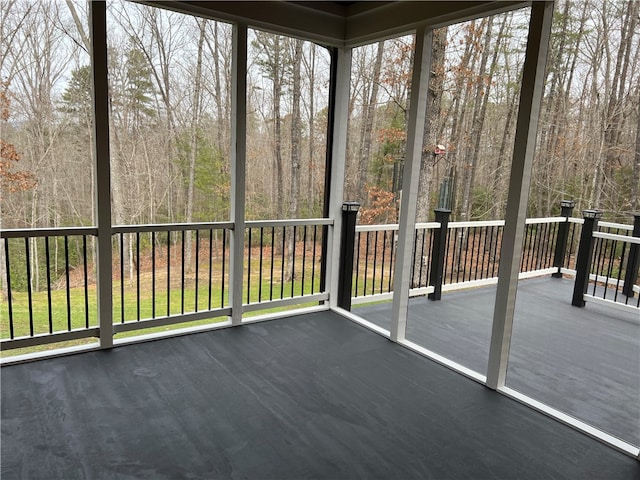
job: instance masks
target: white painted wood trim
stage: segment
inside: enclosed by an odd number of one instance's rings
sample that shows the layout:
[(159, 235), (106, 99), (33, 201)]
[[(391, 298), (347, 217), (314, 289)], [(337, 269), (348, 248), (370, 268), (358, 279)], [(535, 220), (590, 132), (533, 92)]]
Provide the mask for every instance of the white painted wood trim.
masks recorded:
[(565, 217), (544, 217), (542, 218), (528, 218), (524, 221), (526, 225), (537, 224), (561, 223), (567, 222)]
[(629, 243), (633, 244), (640, 245), (640, 237), (636, 237), (620, 235), (601, 232), (595, 231), (593, 233), (593, 237)]
[(536, 270), (525, 272), (520, 272), (518, 278), (521, 279), (533, 278), (543, 276), (550, 275), (557, 272), (557, 267), (551, 267), (549, 268)]
[(182, 314), (172, 315), (168, 317), (164, 317), (137, 321), (130, 321), (123, 323), (116, 323), (113, 328), (115, 333), (119, 333), (163, 326), (173, 325), (195, 321), (218, 318), (223, 316), (227, 316), (231, 314), (231, 308), (227, 307), (218, 309), (199, 312), (194, 312)]
[(569, 217), (568, 219), (569, 223), (573, 223), (582, 225), (583, 223), (584, 225), (584, 219), (582, 218)]
[(351, 312), (338, 307), (331, 309), (331, 310), (347, 319), (352, 321), (386, 338), (390, 338), (390, 331), (383, 328), (378, 325), (367, 320)]
[(450, 222), (447, 227), (451, 229), (458, 228), (483, 227), (488, 226), (505, 226), (505, 220), (492, 220), (490, 221), (472, 221)]
[(396, 255), (396, 265), (394, 273), (394, 293), (392, 309), (391, 340), (397, 342), (405, 338), (407, 312), (410, 284), (410, 277), (413, 243), (415, 234), (416, 208), (418, 193), (418, 187), (425, 119), (427, 112), (427, 98), (432, 52), (433, 31), (420, 26), (416, 31), (413, 72), (412, 70), (410, 106), (407, 124), (407, 138), (400, 210), (399, 217), (399, 228)]
[[(393, 298), (393, 291), (387, 293), (368, 295), (360, 296), (356, 297), (352, 297), (351, 301), (352, 305), (365, 304), (374, 302), (392, 300)], [(409, 290), (409, 297), (423, 296), (434, 292), (434, 287), (432, 286), (425, 287), (413, 288)]]
[(310, 313), (320, 312), (329, 310), (328, 304), (318, 305), (319, 306), (306, 307), (294, 310), (285, 311), (268, 313), (243, 319), (242, 324), (247, 325), (284, 318), (288, 318)]
[(332, 309), (337, 306), (339, 277), (341, 264), (340, 251), (342, 227), (342, 205), (344, 198), (344, 182), (347, 151), (347, 136), (349, 95), (351, 76), (351, 64), (352, 52), (350, 48), (338, 48), (336, 55), (336, 73), (335, 112), (333, 129), (332, 168), (331, 172), (325, 172), (330, 178), (329, 218), (333, 220), (333, 226), (328, 227), (327, 240), (327, 256), (325, 284), (329, 293), (329, 303)]
[[(622, 311), (629, 313), (640, 313), (640, 309), (635, 306), (636, 301), (633, 302), (633, 304), (625, 305), (624, 303), (616, 302), (612, 300), (605, 299), (593, 296), (589, 294), (584, 294), (583, 297), (584, 301), (602, 305)], [(636, 323), (640, 324), (640, 315), (638, 315)], [(621, 295), (624, 297), (624, 295), (620, 294)]]
[(98, 338), (101, 330), (97, 327), (87, 328), (68, 331), (39, 334), (32, 336), (25, 336), (12, 339), (5, 339), (0, 342), (1, 349), (4, 351), (21, 348), (43, 345), (60, 342), (94, 337)]
[(420, 223), (416, 223), (415, 226), (416, 230), (421, 229), (439, 229), (441, 226), (440, 222), (424, 222)]
[(614, 228), (624, 230), (633, 231), (633, 225), (623, 224), (610, 222), (600, 221), (598, 223), (598, 227), (600, 228), (604, 227), (605, 228)]
[(13, 356), (0, 359), (0, 364), (2, 367), (14, 365), (55, 358), (82, 353), (101, 350), (100, 345), (97, 341), (93, 343), (84, 345), (79, 345), (51, 350), (35, 352), (26, 354)]
[(374, 302), (393, 300), (393, 291), (390, 292), (379, 294), (367, 295), (355, 297), (351, 297), (351, 302), (352, 306), (357, 305), (366, 304)]
[(475, 280), (471, 281), (464, 282), (460, 282), (449, 284), (444, 284), (442, 287), (442, 292), (461, 290), (497, 284), (498, 280), (498, 277), (491, 277), (491, 278)]
[(306, 303), (319, 302), (327, 300), (329, 297), (328, 293), (321, 293), (312, 295), (300, 296), (290, 298), (280, 299), (268, 301), (245, 304), (241, 307), (243, 312), (251, 312), (281, 307), (296, 305)]
[(120, 225), (112, 227), (112, 234), (123, 233), (142, 233), (166, 231), (181, 231), (202, 230), (233, 229), (234, 225), (233, 222), (201, 222), (197, 223), (150, 224), (140, 225)]
[(275, 220), (245, 221), (245, 228), (262, 228), (294, 226), (314, 226), (331, 225), (333, 224), (333, 220), (329, 218), (315, 218), (311, 219), (297, 219)]
[(378, 225), (356, 225), (356, 232), (361, 232), (382, 231), (397, 231), (399, 227), (398, 228), (398, 224), (382, 224)]
[(23, 229), (10, 229), (0, 230), (0, 238), (30, 238), (34, 237), (69, 236), (82, 236), (80, 235), (94, 236), (98, 235), (98, 227), (63, 227), (61, 228), (45, 228)]
[(486, 383), (486, 376), (480, 373), (466, 367), (443, 356), (425, 348), (408, 340), (402, 340), (399, 344), (421, 355), (426, 357), (435, 362), (469, 378), (479, 383), (484, 384)]

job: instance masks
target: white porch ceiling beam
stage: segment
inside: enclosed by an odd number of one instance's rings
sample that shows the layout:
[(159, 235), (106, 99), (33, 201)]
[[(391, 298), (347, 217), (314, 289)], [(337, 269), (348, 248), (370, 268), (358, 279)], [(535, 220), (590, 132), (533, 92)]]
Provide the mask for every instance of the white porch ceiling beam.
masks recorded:
[(522, 254), (524, 232), (538, 122), (543, 92), (545, 72), (553, 12), (554, 1), (535, 1), (532, 6), (528, 37), (520, 96), (505, 222), (499, 268), (499, 274), (495, 304), (487, 374), (487, 386), (493, 389), (499, 389), (505, 385), (517, 290), (520, 261)]
[(424, 127), (427, 110), (427, 98), (432, 52), (433, 31), (420, 26), (416, 32), (416, 42), (411, 83), (411, 92), (407, 131), (407, 138), (399, 223), (399, 232), (396, 255), (396, 265), (394, 275), (394, 288), (392, 309), (391, 340), (397, 342), (404, 340), (405, 336), (410, 283), (410, 277), (413, 243), (415, 228), (419, 174), (421, 159)]

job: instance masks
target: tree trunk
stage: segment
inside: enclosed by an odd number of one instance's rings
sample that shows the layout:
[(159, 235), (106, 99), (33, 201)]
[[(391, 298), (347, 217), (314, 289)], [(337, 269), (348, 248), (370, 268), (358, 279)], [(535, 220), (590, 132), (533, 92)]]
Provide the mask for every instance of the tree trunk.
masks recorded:
[[(291, 143), (291, 162), (290, 166), (291, 170), (290, 189), (291, 195), (289, 209), (290, 218), (299, 218), (300, 172), (300, 153), (301, 129), (300, 101), (301, 97), (301, 72), (302, 50), (302, 41), (298, 39), (294, 39), (293, 70)], [(292, 232), (289, 238), (288, 252), (289, 258), (287, 272), (287, 281), (294, 281), (293, 261), (295, 243), (296, 239)]]
[(369, 167), (371, 163), (371, 149), (373, 138), (373, 131), (375, 120), (380, 79), (382, 61), (384, 50), (384, 40), (377, 43), (377, 51), (372, 74), (370, 78), (370, 85), (369, 96), (366, 100), (363, 110), (360, 159), (357, 165), (357, 178), (356, 191), (363, 196), (362, 200), (365, 204), (368, 196), (365, 193), (368, 177)]
[[(430, 187), (435, 159), (435, 147), (439, 142), (437, 135), (440, 130), (440, 126), (442, 107), (442, 97), (445, 72), (445, 56), (446, 50), (447, 28), (443, 27), (434, 31), (432, 47), (432, 60), (427, 97), (427, 115), (424, 128), (419, 176), (418, 197), (416, 207), (416, 222), (427, 222), (430, 214)], [(414, 273), (412, 277), (412, 287), (426, 286), (427, 270), (426, 266), (422, 265), (423, 269), (419, 268), (424, 261), (416, 251), (414, 266)]]
[(631, 188), (631, 212), (640, 212), (640, 134), (640, 87), (638, 91), (637, 119), (636, 128), (635, 154), (633, 159), (632, 176), (633, 178)]
[[(186, 211), (186, 222), (191, 223), (193, 219), (195, 179), (195, 175), (198, 152), (198, 126), (200, 114), (200, 103), (202, 76), (202, 58), (206, 21), (202, 19), (197, 21), (199, 32), (195, 75), (193, 82), (194, 88), (193, 92), (191, 124), (190, 133), (189, 168), (189, 174), (187, 198)], [(188, 273), (192, 272), (192, 235), (190, 231), (185, 236), (185, 266)]]

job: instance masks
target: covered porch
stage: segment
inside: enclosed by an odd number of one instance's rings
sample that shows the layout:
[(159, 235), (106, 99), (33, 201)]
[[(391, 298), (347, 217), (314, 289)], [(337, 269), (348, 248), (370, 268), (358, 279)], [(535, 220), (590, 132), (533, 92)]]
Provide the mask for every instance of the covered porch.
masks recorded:
[[(2, 239), (23, 242), (29, 259), (29, 238), (40, 237), (48, 256), (49, 237), (75, 238), (84, 257), (84, 301), (86, 315), (81, 324), (72, 324), (67, 264), (67, 324), (60, 331), (53, 327), (49, 292), (49, 323), (40, 332), (33, 321), (31, 290), (24, 296), (23, 330), (2, 339), (3, 349), (29, 348), (53, 343), (95, 339), (95, 343), (4, 359), (2, 377), (2, 474), (9, 477), (48, 475), (59, 478), (126, 477), (327, 478), (411, 477), (420, 478), (519, 478), (601, 476), (633, 477), (638, 475), (638, 429), (633, 427), (634, 404), (625, 400), (637, 394), (636, 322), (621, 334), (631, 344), (629, 364), (613, 366), (625, 376), (615, 393), (594, 373), (591, 384), (578, 374), (572, 396), (586, 392), (623, 399), (612, 429), (580, 411), (576, 415), (557, 398), (541, 396), (536, 372), (521, 385), (511, 369), (540, 356), (541, 345), (534, 331), (520, 330), (519, 315), (545, 311), (539, 304), (516, 301), (527, 230), (526, 212), (543, 78), (554, 2), (152, 2), (146, 4), (233, 23), (230, 214), (227, 222), (154, 225), (115, 225), (112, 219), (106, 12), (103, 2), (91, 2), (91, 44), (95, 130), (96, 226), (87, 228), (2, 231)], [(531, 13), (505, 219), (500, 225), (500, 254), (494, 256), (496, 289), (460, 292), (462, 306), (473, 306), (473, 317), (447, 300), (424, 308), (425, 299), (410, 299), (416, 250), (416, 207), (433, 33), (437, 26), (531, 5)], [(416, 35), (399, 223), (394, 227), (393, 260), (387, 272), (389, 304), (356, 307), (349, 313), (340, 300), (347, 272), (342, 241), (346, 229), (344, 187), (351, 51), (354, 46), (408, 32)], [(325, 192), (323, 219), (248, 220), (245, 209), (246, 193), (247, 52), (248, 26), (323, 43), (332, 54)], [(134, 238), (138, 274), (142, 236), (183, 239), (165, 246), (181, 245), (182, 263), (177, 271), (168, 260), (161, 275), (156, 276), (156, 250), (152, 254), (152, 278), (124, 287), (122, 235)], [(285, 257), (274, 260), (274, 240), (280, 228), (282, 243), (292, 236), (295, 262), (296, 234), (305, 229), (298, 269), (303, 285), (284, 282)], [(185, 234), (196, 239), (194, 310), (185, 298)], [(97, 245), (96, 289), (88, 287), (87, 244)], [(198, 254), (200, 244), (209, 247), (208, 282), (199, 283)], [(598, 332), (583, 343), (586, 364), (601, 362), (589, 345), (597, 344)], [(423, 329), (437, 325), (421, 321), (437, 310), (441, 336)], [(152, 295), (150, 314), (139, 307), (149, 284)], [(213, 238), (220, 239), (220, 263), (211, 262)], [(577, 332), (548, 329), (555, 343)], [(148, 333), (152, 329), (197, 322), (177, 331)], [(169, 299), (174, 283), (182, 283), (177, 306)], [(602, 238), (634, 245), (639, 242), (614, 234)], [(274, 267), (283, 269), (274, 295)], [(586, 310), (572, 307), (577, 324)], [(445, 230), (442, 221), (421, 228)], [(96, 297), (94, 318), (90, 312), (90, 295)], [(296, 310), (273, 313), (272, 308), (292, 308)], [(5, 261), (9, 265), (9, 246), (5, 241)], [(166, 298), (155, 293), (166, 284)]]

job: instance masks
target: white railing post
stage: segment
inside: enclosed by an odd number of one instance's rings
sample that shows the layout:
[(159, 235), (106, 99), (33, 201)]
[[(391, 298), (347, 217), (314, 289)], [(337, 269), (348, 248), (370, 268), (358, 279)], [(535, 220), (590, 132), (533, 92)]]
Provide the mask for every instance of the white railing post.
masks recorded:
[(97, 240), (97, 264), (96, 269), (97, 297), (100, 343), (100, 348), (109, 348), (113, 346), (112, 264), (111, 231), (111, 191), (110, 168), (109, 127), (109, 98), (107, 56), (106, 3), (102, 1), (93, 1), (89, 2), (90, 14), (91, 57), (93, 88), (94, 122), (94, 150), (95, 190), (94, 207), (96, 212)]

